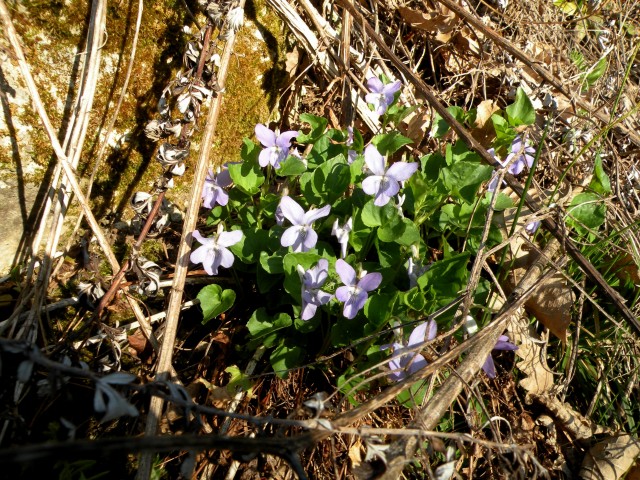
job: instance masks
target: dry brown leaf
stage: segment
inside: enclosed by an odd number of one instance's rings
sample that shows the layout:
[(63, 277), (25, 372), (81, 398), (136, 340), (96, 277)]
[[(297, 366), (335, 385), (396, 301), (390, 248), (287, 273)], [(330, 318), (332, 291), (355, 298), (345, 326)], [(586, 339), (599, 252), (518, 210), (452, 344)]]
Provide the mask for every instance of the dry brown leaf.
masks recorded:
[(491, 117), (496, 111), (500, 110), (500, 107), (492, 100), (483, 100), (476, 108), (477, 112), (475, 122), (475, 128), (480, 129), (484, 127), (488, 124), (492, 126), (492, 123), (489, 121)]
[(610, 437), (592, 447), (584, 459), (579, 475), (582, 480), (614, 480), (622, 478), (625, 474), (632, 466), (640, 454), (640, 443), (637, 438), (627, 435), (622, 435), (614, 437)]
[(512, 342), (519, 346), (515, 352), (516, 358), (516, 367), (524, 374), (524, 378), (518, 384), (527, 391), (527, 394), (540, 395), (551, 391), (554, 384), (554, 377), (552, 372), (547, 363), (544, 345), (547, 343), (542, 341), (524, 315), (514, 315), (508, 327), (509, 332)]
[(420, 144), (426, 136), (430, 126), (430, 115), (428, 109), (424, 108), (420, 108), (414, 112), (403, 121), (399, 128), (403, 135), (413, 140), (416, 145)]
[(442, 12), (432, 11), (426, 13), (404, 7), (400, 7), (398, 10), (405, 21), (415, 28), (424, 30), (430, 33), (440, 33), (451, 32), (456, 21), (455, 14), (444, 7), (442, 8)]
[(135, 353), (135, 355), (139, 357), (143, 356), (143, 352), (149, 348), (150, 346), (147, 339), (139, 328), (132, 335), (128, 335), (127, 339), (131, 348)]
[(362, 462), (362, 457), (361, 452), (362, 442), (357, 438), (349, 449), (348, 454), (349, 460), (350, 458), (352, 468), (356, 468), (360, 466)]
[[(568, 327), (571, 321), (571, 311), (574, 302), (573, 293), (566, 280), (561, 274), (557, 273), (535, 291), (525, 304), (526, 310), (531, 314), (564, 343), (566, 339)], [(510, 266), (509, 275), (503, 287), (509, 294), (525, 273), (535, 262), (539, 254), (528, 243), (525, 239), (525, 233), (513, 235), (510, 244), (510, 251), (513, 263), (505, 263)], [(503, 216), (505, 228), (510, 229), (514, 209)], [(525, 218), (530, 213), (524, 208), (522, 214)], [(523, 232), (525, 224), (519, 224), (519, 231)], [(521, 217), (518, 222), (523, 222)]]

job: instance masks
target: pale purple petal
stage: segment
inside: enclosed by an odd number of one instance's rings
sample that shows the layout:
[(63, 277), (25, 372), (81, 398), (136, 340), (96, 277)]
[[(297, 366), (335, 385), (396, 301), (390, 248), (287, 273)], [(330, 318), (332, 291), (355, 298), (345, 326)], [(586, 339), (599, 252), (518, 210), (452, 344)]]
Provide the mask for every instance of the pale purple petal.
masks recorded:
[(299, 135), (299, 131), (287, 131), (280, 134), (277, 138), (275, 144), (288, 152), (292, 139)]
[(302, 251), (304, 252), (309, 250), (313, 248), (316, 244), (318, 239), (318, 235), (314, 230), (310, 228), (306, 228), (304, 232), (304, 236), (302, 239)]
[(233, 231), (225, 232), (221, 232), (218, 237), (217, 244), (223, 247), (228, 247), (234, 245), (242, 240), (243, 234), (242, 230), (235, 230)]
[(367, 300), (368, 296), (366, 292), (362, 292), (355, 295), (351, 295), (344, 304), (343, 315), (348, 319), (353, 319), (357, 314), (363, 307)]
[(283, 247), (287, 247), (295, 245), (294, 249), (301, 245), (300, 232), (300, 226), (295, 225), (288, 228), (283, 234), (281, 238), (281, 244)]
[(350, 293), (350, 287), (346, 286), (341, 286), (336, 289), (335, 295), (337, 299), (341, 302), (346, 302), (349, 298), (351, 294)]
[(391, 99), (393, 99), (394, 94), (400, 90), (402, 85), (400, 80), (398, 80), (392, 83), (391, 83), (384, 86), (381, 93), (385, 93), (385, 96), (391, 95)]
[(376, 195), (380, 192), (381, 188), (381, 184), (385, 181), (383, 176), (373, 175), (366, 178), (362, 182), (362, 188), (365, 193), (369, 195)]
[[(223, 256), (222, 258), (222, 253), (220, 249), (216, 250), (210, 250), (211, 255), (207, 257), (207, 262), (203, 265), (205, 269), (209, 275), (218, 275), (218, 269), (222, 262)], [(209, 264), (209, 269), (206, 268)], [(233, 262), (233, 256), (232, 258), (232, 264)]]
[(315, 300), (321, 305), (324, 305), (328, 303), (333, 297), (333, 295), (329, 293), (322, 291), (323, 290), (318, 290), (316, 294)]
[(397, 162), (392, 164), (387, 171), (386, 175), (398, 181), (405, 181), (409, 179), (415, 172), (418, 168), (418, 163), (414, 162), (410, 163), (402, 162)]
[(221, 247), (218, 251), (218, 256), (220, 259), (219, 264), (225, 268), (229, 268), (233, 265), (234, 261), (234, 257), (233, 255), (227, 248)]
[(309, 225), (315, 221), (320, 218), (326, 217), (330, 213), (331, 207), (329, 204), (319, 209), (311, 209), (306, 213), (304, 213), (303, 218), (303, 224)]
[(317, 309), (316, 305), (312, 303), (308, 303), (302, 302), (304, 303), (301, 314), (301, 318), (304, 322), (305, 321), (309, 320), (314, 317)]
[(412, 362), (409, 365), (408, 370), (408, 374), (412, 374), (418, 371), (427, 366), (428, 362), (426, 360), (422, 355), (418, 354), (416, 354), (413, 358)]
[(219, 186), (223, 188), (226, 188), (230, 186), (232, 182), (231, 176), (229, 171), (228, 170), (227, 165), (225, 165), (225, 167), (217, 174), (215, 178), (215, 182)]
[(413, 347), (421, 344), (425, 341), (425, 337), (427, 333), (428, 322), (423, 323), (418, 325), (412, 332), (409, 337), (407, 347)]
[(357, 286), (364, 291), (368, 292), (378, 288), (378, 287), (382, 281), (382, 274), (376, 272), (366, 274), (363, 278), (359, 280)]
[(293, 225), (305, 225), (305, 213), (302, 207), (296, 202), (288, 196), (284, 196), (281, 200), (279, 205), (282, 213)]
[(206, 245), (202, 245), (193, 251), (190, 256), (190, 261), (194, 264), (204, 264), (206, 260), (207, 254), (209, 249)]
[(495, 171), (487, 187), (488, 191), (491, 192), (495, 192), (498, 186), (499, 177), (497, 173)]
[(509, 338), (505, 335), (501, 335), (503, 336), (500, 336), (495, 346), (494, 345), (494, 350), (516, 350), (519, 348), (518, 347), (510, 342), (509, 343)]
[(375, 175), (379, 175), (381, 176), (385, 175), (385, 169), (386, 163), (385, 159), (378, 151), (375, 146), (370, 144), (365, 149), (364, 156), (365, 162), (368, 167)]
[(275, 132), (269, 129), (265, 126), (261, 124), (256, 124), (255, 130), (256, 138), (260, 141), (263, 146), (268, 147), (272, 147), (276, 145), (276, 137)]
[(382, 93), (384, 86), (381, 80), (375, 76), (371, 77), (367, 80), (367, 86), (370, 91), (374, 93)]
[[(337, 259), (335, 267), (337, 272), (343, 284), (347, 286), (355, 286), (357, 281), (356, 277), (356, 273), (354, 269), (345, 261), (341, 259)], [(346, 300), (341, 299), (342, 302)]]
[(525, 228), (526, 232), (530, 235), (532, 235), (537, 231), (541, 224), (541, 221), (534, 221), (529, 223), (525, 226)]
[(374, 200), (374, 205), (381, 207), (386, 205), (391, 199), (391, 197), (387, 195), (385, 191), (379, 191)]
[(490, 353), (482, 367), (482, 368), (489, 378), (495, 378), (496, 374), (495, 365), (492, 357)]
[(270, 147), (262, 150), (259, 155), (259, 165), (262, 167), (266, 167), (268, 164), (272, 163), (272, 158), (274, 155), (274, 147)]
[(203, 237), (199, 232), (198, 230), (197, 230), (192, 233), (192, 237), (196, 239), (199, 242), (204, 245), (210, 244), (214, 241), (212, 239)]

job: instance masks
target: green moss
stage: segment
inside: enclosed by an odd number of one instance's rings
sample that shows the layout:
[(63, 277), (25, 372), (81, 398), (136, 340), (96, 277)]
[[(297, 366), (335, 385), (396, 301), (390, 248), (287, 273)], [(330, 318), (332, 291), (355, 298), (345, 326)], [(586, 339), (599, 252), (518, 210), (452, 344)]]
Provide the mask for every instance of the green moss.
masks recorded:
[(150, 260), (157, 263), (162, 261), (164, 258), (164, 250), (162, 242), (158, 240), (153, 239), (149, 239), (144, 242), (140, 250), (140, 254)]

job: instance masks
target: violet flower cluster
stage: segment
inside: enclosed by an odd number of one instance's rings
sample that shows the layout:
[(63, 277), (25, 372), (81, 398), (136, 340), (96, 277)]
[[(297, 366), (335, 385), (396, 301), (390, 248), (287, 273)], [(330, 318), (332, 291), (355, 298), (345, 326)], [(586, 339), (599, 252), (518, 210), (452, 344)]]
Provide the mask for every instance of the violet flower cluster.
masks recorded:
[[(518, 175), (524, 170), (525, 166), (531, 168), (534, 160), (535, 150), (531, 145), (524, 144), (519, 134), (513, 141), (511, 147), (510, 152), (503, 162), (497, 157), (493, 148), (489, 149), (488, 153), (494, 157), (502, 166), (508, 165), (507, 172), (513, 175)], [(498, 173), (494, 172), (493, 176), (488, 186), (489, 192), (494, 192), (498, 186)]]
[(299, 264), (298, 269), (302, 284), (302, 289), (301, 293), (302, 303), (301, 319), (305, 321), (309, 320), (314, 317), (318, 307), (327, 304), (334, 296), (322, 290), (321, 290), (328, 278), (328, 260), (323, 258), (319, 260), (316, 266), (306, 271)]
[(281, 239), (281, 246), (286, 247), (291, 246), (294, 252), (305, 252), (316, 246), (318, 236), (312, 227), (314, 221), (327, 216), (330, 212), (331, 206), (327, 205), (319, 209), (312, 208), (306, 213), (302, 207), (289, 196), (284, 196), (279, 205), (280, 211), (283, 217), (287, 219), (293, 225), (283, 232)]
[[(493, 350), (502, 350), (513, 351), (518, 349), (518, 347), (510, 342), (507, 336), (503, 335), (499, 337), (499, 338)], [(495, 378), (496, 374), (495, 364), (491, 354), (489, 354), (482, 368), (489, 378)]]
[(418, 347), (426, 341), (431, 341), (437, 336), (437, 323), (433, 320), (430, 321), (419, 324), (411, 333), (406, 345), (399, 343), (387, 344), (380, 347), (382, 351), (392, 348), (393, 354), (388, 363), (390, 370), (389, 376), (390, 380), (397, 381), (404, 380), (407, 376), (416, 372), (425, 367), (428, 363), (424, 357), (417, 352)]
[(371, 93), (367, 94), (365, 97), (366, 102), (372, 105), (374, 112), (378, 115), (382, 115), (386, 112), (388, 108), (393, 102), (395, 93), (401, 89), (401, 83), (399, 80), (389, 84), (384, 85), (380, 79), (376, 77), (372, 77), (367, 80), (367, 85)]
[(262, 124), (258, 124), (255, 128), (256, 137), (265, 148), (262, 151), (259, 156), (259, 166), (264, 167), (270, 164), (275, 168), (279, 168), (281, 162), (289, 155), (289, 151), (291, 147), (291, 141), (300, 134), (296, 131), (288, 131), (281, 133), (271, 130)]
[(362, 187), (365, 193), (375, 196), (374, 205), (379, 206), (384, 206), (400, 191), (400, 183), (409, 179), (418, 168), (418, 163), (397, 162), (386, 168), (386, 159), (378, 151), (374, 145), (368, 145), (365, 150), (364, 155), (366, 165), (373, 174), (364, 179), (362, 183)]
[(224, 232), (222, 224), (220, 224), (217, 233), (212, 237), (206, 238), (201, 235), (198, 230), (194, 231), (191, 235), (202, 245), (191, 253), (190, 258), (191, 262), (195, 264), (201, 263), (205, 271), (210, 275), (217, 275), (219, 266), (230, 268), (234, 262), (234, 256), (227, 248), (241, 241), (243, 237), (243, 233), (240, 229), (229, 232)]
[(343, 315), (349, 319), (353, 319), (356, 315), (364, 306), (368, 297), (368, 292), (375, 290), (380, 284), (382, 280), (382, 275), (376, 272), (370, 273), (362, 271), (359, 279), (354, 269), (344, 260), (338, 259), (336, 263), (336, 271), (344, 285), (340, 287), (336, 290), (336, 297), (339, 301), (344, 303)]

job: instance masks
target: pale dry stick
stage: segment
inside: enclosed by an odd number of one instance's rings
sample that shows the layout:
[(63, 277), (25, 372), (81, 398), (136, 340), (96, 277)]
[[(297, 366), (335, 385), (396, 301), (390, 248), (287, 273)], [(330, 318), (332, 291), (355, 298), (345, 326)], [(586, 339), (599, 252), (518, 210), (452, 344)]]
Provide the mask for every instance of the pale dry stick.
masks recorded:
[[(483, 161), (497, 169), (503, 167), (444, 106), (435, 95), (432, 90), (423, 80), (418, 77), (396, 56), (374, 30), (364, 17), (349, 0), (338, 0), (357, 20), (354, 24), (364, 29), (365, 33), (371, 38), (393, 64), (414, 86), (425, 98), (431, 107), (444, 119), (466, 144), (480, 156)], [(566, 232), (552, 218), (542, 218), (542, 226), (561, 242), (566, 251), (580, 267), (605, 293), (628, 323), (629, 323), (640, 333), (640, 321), (627, 305), (625, 299), (612, 287), (608, 284), (601, 274), (581, 252), (573, 240), (567, 236)], [(528, 194), (518, 180), (512, 174), (505, 174), (504, 180), (519, 197), (524, 197), (526, 204), (534, 214), (541, 210), (539, 203)]]
[[(454, 400), (461, 394), (464, 387), (478, 374), (502, 333), (510, 316), (503, 315), (501, 320), (493, 322), (482, 331), (490, 329), (485, 342), (479, 343), (472, 347), (461, 364), (456, 370), (456, 374), (448, 377), (428, 403), (419, 409), (411, 426), (416, 426), (421, 429), (431, 430), (435, 428)], [(414, 456), (420, 445), (419, 439), (415, 437), (394, 442), (387, 451), (388, 468), (381, 479), (389, 480), (398, 478), (406, 465)], [(542, 278), (544, 269), (548, 263), (548, 259), (554, 257), (560, 249), (560, 243), (553, 238), (545, 248), (544, 254), (530, 267), (511, 295), (510, 299), (521, 298), (522, 292), (535, 286), (543, 286)]]
[(56, 136), (52, 125), (42, 102), (28, 65), (25, 59), (24, 54), (4, 0), (0, 0), (0, 15), (4, 28), (4, 32), (12, 47), (20, 69), (32, 99), (35, 108), (44, 126), (55, 153), (77, 196), (99, 244), (111, 264), (117, 264), (117, 261), (106, 238), (102, 232), (97, 221), (90, 210), (85, 198), (81, 191), (73, 169)]
[[(139, 0), (138, 5), (138, 10), (131, 50), (127, 70), (117, 103), (111, 119), (105, 131), (104, 140), (101, 144), (97, 154), (94, 167), (90, 176), (86, 193), (86, 197), (90, 198), (94, 181), (103, 158), (108, 143), (108, 139), (113, 129), (126, 94), (131, 75), (132, 69), (134, 64), (138, 41), (143, 11), (143, 0)], [(64, 250), (68, 251), (71, 247), (75, 233), (79, 230), (84, 215), (81, 212), (73, 230), (70, 238)], [(52, 275), (54, 277), (59, 269), (63, 264), (63, 258), (61, 258), (56, 267)]]
[[(78, 99), (79, 107), (68, 145), (64, 145), (65, 153), (70, 163), (75, 170), (78, 166), (85, 138), (99, 74), (101, 45), (105, 31), (106, 23), (106, 0), (98, 0), (93, 3), (88, 37), (89, 51), (88, 59), (85, 66)], [(34, 321), (37, 314), (45, 301), (50, 278), (54, 254), (58, 245), (64, 222), (71, 198), (69, 189), (63, 176), (60, 185), (57, 189), (59, 199), (55, 204), (51, 231), (46, 246), (39, 274), (35, 287), (37, 291), (32, 304), (32, 315), (22, 328), (28, 328), (30, 323)], [(46, 222), (45, 216), (42, 222)]]
[[(73, 192), (77, 197), (88, 223), (113, 271), (119, 271), (119, 265), (110, 245), (92, 212), (86, 199), (81, 190), (73, 170), (56, 136), (52, 125), (42, 102), (36, 85), (31, 75), (29, 66), (26, 61), (17, 35), (4, 0), (0, 0), (0, 19), (4, 27), (5, 34), (14, 51), (22, 75), (24, 79), (36, 110), (43, 124), (57, 158), (64, 171), (71, 186)], [(151, 329), (142, 310), (135, 302), (129, 301), (130, 305), (137, 319), (143, 327), (143, 332), (150, 333)]]
[[(202, 189), (208, 170), (211, 147), (222, 103), (222, 95), (218, 94), (211, 102), (200, 150), (186, 212), (177, 257), (172, 289), (170, 290), (165, 331), (157, 362), (156, 380), (167, 380), (172, 367), (173, 352), (182, 302), (182, 298), (193, 238), (192, 233), (196, 228), (201, 202)], [(156, 434), (164, 403), (163, 399), (155, 396), (151, 401), (144, 435), (152, 436)], [(236, 36), (234, 31), (227, 41), (222, 56), (218, 73), (218, 83), (223, 93)], [(150, 477), (153, 452), (145, 452), (140, 458), (138, 471), (136, 476), (137, 480), (146, 480)], [(244, 0), (240, 0), (238, 7), (244, 8)]]

